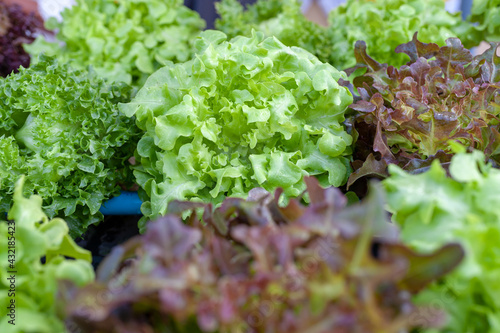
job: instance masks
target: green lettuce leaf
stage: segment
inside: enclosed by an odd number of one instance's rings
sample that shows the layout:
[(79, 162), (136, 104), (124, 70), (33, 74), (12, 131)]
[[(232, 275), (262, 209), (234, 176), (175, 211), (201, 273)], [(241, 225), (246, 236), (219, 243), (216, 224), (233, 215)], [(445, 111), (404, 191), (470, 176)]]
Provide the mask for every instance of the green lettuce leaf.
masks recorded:
[(283, 186), (286, 197), (298, 196), (304, 189), (303, 176), (312, 175), (318, 176), (324, 185), (343, 185), (348, 175), (352, 139), (342, 125), (346, 108), (352, 100), (350, 92), (336, 82), (346, 75), (321, 61), (303, 49), (287, 47), (275, 38), (264, 38), (261, 32), (250, 38), (240, 37), (228, 42), (224, 33), (216, 31), (206, 31), (196, 42), (198, 49), (196, 58), (186, 63), (167, 65), (153, 74), (131, 102), (120, 105), (121, 112), (129, 116), (136, 116), (138, 127), (146, 132), (138, 144), (136, 159), (141, 165), (135, 171), (138, 184), (144, 189), (146, 196), (142, 210), (146, 217), (164, 216), (169, 201), (190, 199), (209, 201), (218, 204), (227, 196), (246, 197), (250, 189), (257, 186), (270, 190)]
[(445, 278), (442, 282), (433, 284), (430, 288), (417, 297), (417, 301), (422, 304), (429, 303), (448, 312), (448, 321), (446, 327), (440, 332), (482, 332), (489, 333), (498, 332), (500, 320), (500, 286), (497, 282), (500, 271), (499, 255), (500, 251), (500, 198), (498, 191), (500, 184), (500, 171), (485, 163), (485, 155), (481, 152), (475, 150), (472, 154), (460, 153), (454, 156), (448, 170), (450, 177), (438, 161), (434, 161), (428, 172), (417, 175), (410, 175), (394, 165), (389, 166), (391, 176), (383, 181), (386, 190), (389, 210), (394, 214), (392, 218), (401, 228), (401, 236), (404, 242), (419, 251), (432, 251), (449, 242), (459, 242), (465, 249), (465, 259), (455, 272)]
[(472, 3), (471, 13), (467, 20), (475, 24), (475, 29), (480, 33), (480, 40), (485, 40), (491, 42), (500, 42), (500, 26), (498, 23), (500, 19), (500, 1), (496, 0), (474, 0)]
[(396, 54), (392, 52), (397, 46), (408, 41), (417, 31), (422, 41), (435, 43), (439, 45), (444, 45), (447, 38), (454, 37), (459, 37), (467, 48), (478, 45), (480, 41), (475, 34), (470, 23), (462, 21), (460, 13), (451, 14), (445, 10), (445, 3), (441, 0), (349, 0), (329, 13), (329, 33), (333, 43), (332, 56), (332, 63), (338, 68), (344, 69), (354, 66), (356, 62), (354, 51), (355, 42), (359, 40), (365, 41), (372, 56), (382, 62), (398, 67), (406, 63), (409, 59), (403, 54)]
[[(26, 178), (22, 175), (16, 185), (13, 198), (13, 204), (8, 214), (8, 221), (0, 221), (0, 302), (1, 308), (0, 331), (11, 333), (43, 333), (66, 332), (63, 321), (57, 314), (56, 298), (61, 280), (71, 281), (75, 285), (82, 286), (94, 280), (94, 272), (91, 263), (91, 253), (78, 247), (69, 235), (69, 230), (65, 221), (58, 218), (49, 220), (42, 209), (42, 197), (35, 195), (28, 198), (23, 196), (23, 186)], [(13, 298), (15, 302), (15, 316), (11, 318), (9, 306)], [(15, 288), (11, 288), (11, 281), (14, 281)], [(14, 319), (15, 325), (8, 323)], [(7, 280), (13, 276), (16, 280)]]
[(236, 0), (223, 0), (216, 3), (217, 11), (221, 18), (216, 20), (217, 29), (223, 31), (230, 38), (241, 35), (250, 37), (253, 30), (261, 31), (267, 36), (274, 36), (287, 46), (297, 46), (305, 49), (315, 55), (323, 62), (331, 62), (335, 67), (337, 64), (332, 56), (333, 42), (329, 37), (326, 28), (308, 20), (301, 12), (300, 2), (296, 0), (259, 0), (253, 4), (247, 5), (245, 9), (241, 3)]
[(459, 37), (467, 48), (479, 44), (480, 33), (474, 29), (471, 23), (462, 21), (460, 13), (451, 14), (445, 10), (444, 0), (349, 0), (332, 11), (329, 15), (329, 26), (324, 27), (307, 20), (301, 12), (300, 3), (296, 0), (259, 0), (245, 9), (237, 0), (223, 0), (216, 4), (220, 17), (215, 26), (232, 38), (239, 35), (251, 36), (252, 30), (262, 31), (266, 36), (274, 36), (286, 45), (302, 47), (318, 57), (321, 61), (329, 63), (339, 69), (345, 69), (356, 65), (354, 53), (355, 41), (362, 40), (368, 44), (370, 54), (380, 61), (399, 67), (409, 61), (404, 54), (396, 54), (392, 52), (397, 46), (408, 41), (417, 32), (423, 41), (444, 45), (447, 38)]
[(111, 81), (120, 81), (140, 87), (149, 75), (168, 61), (185, 61), (191, 58), (193, 52), (192, 41), (205, 24), (197, 13), (184, 6), (182, 0), (143, 0), (123, 1), (77, 0), (74, 6), (64, 10), (62, 14), (63, 19), (60, 24), (53, 18), (46, 23), (49, 29), (58, 29), (57, 40), (52, 43), (40, 35), (32, 45), (25, 45), (25, 49), (32, 55), (43, 53), (56, 57), (62, 62), (71, 62), (72, 66), (82, 69), (91, 64), (99, 75)]
[(39, 61), (28, 69), (22, 69), (17, 73), (0, 80), (0, 213), (7, 212), (11, 202), (15, 183), (21, 174), (26, 174), (26, 183), (23, 190), (26, 195), (36, 193), (42, 197), (45, 213), (51, 218), (56, 216), (65, 217), (69, 224), (72, 236), (77, 237), (91, 224), (100, 221), (103, 217), (99, 210), (102, 202), (120, 193), (119, 183), (131, 183), (132, 175), (128, 160), (133, 154), (138, 131), (133, 120), (121, 115), (117, 108), (117, 103), (130, 100), (131, 88), (124, 84), (108, 85), (93, 73), (75, 70), (52, 59), (41, 56)]

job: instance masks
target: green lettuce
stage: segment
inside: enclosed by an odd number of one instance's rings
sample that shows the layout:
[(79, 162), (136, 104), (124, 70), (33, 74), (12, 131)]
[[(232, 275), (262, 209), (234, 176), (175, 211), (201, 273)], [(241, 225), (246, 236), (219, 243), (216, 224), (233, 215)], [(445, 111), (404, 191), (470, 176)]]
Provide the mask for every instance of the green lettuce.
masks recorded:
[(21, 174), (26, 174), (25, 194), (39, 194), (44, 200), (44, 210), (50, 218), (57, 216), (66, 218), (73, 236), (78, 236), (91, 224), (100, 221), (103, 217), (99, 211), (102, 201), (120, 193), (119, 183), (131, 182), (132, 176), (128, 160), (133, 154), (138, 131), (133, 120), (120, 114), (116, 103), (130, 100), (131, 88), (123, 84), (109, 85), (92, 73), (75, 70), (52, 59), (41, 57), (39, 61), (28, 69), (21, 68), (19, 73), (0, 79), (0, 214), (8, 211), (12, 198), (15, 183)]
[[(23, 196), (23, 184), (26, 179), (22, 176), (16, 185), (12, 206), (8, 214), (8, 221), (0, 221), (0, 331), (8, 333), (58, 333), (66, 331), (63, 321), (58, 317), (56, 299), (59, 287), (59, 280), (68, 280), (80, 287), (94, 280), (94, 271), (91, 264), (91, 253), (77, 246), (68, 233), (69, 229), (65, 221), (58, 218), (49, 220), (42, 210), (42, 197), (35, 195), (28, 198)], [(14, 298), (15, 316), (8, 316), (12, 311), (8, 308)], [(15, 318), (14, 325), (8, 322)], [(14, 279), (7, 280), (14, 275)]]
[(56, 57), (63, 62), (71, 61), (72, 65), (78, 68), (85, 68), (89, 65), (93, 66), (99, 75), (112, 81), (122, 81), (139, 87), (149, 75), (169, 61), (187, 61), (192, 55), (192, 41), (205, 24), (197, 13), (184, 6), (182, 0), (125, 0), (114, 1), (92, 0), (77, 0), (74, 6), (63, 11), (61, 24), (53, 17), (47, 23), (47, 29), (58, 29), (57, 40), (52, 43), (40, 35), (33, 44), (24, 46), (31, 55), (43, 53)]
[(472, 24), (462, 21), (460, 13), (450, 14), (445, 9), (445, 4), (443, 0), (349, 0), (332, 11), (329, 16), (329, 33), (333, 43), (332, 56), (332, 64), (338, 68), (344, 69), (356, 65), (354, 53), (355, 42), (359, 40), (365, 41), (368, 46), (369, 54), (381, 62), (390, 64), (398, 67), (406, 63), (409, 59), (403, 54), (396, 54), (392, 51), (399, 45), (412, 39), (413, 34), (418, 31), (419, 38), (424, 42), (431, 42), (440, 45), (444, 45), (447, 38), (458, 36), (466, 47), (476, 46), (479, 42), (472, 33)]
[[(463, 152), (454, 156), (446, 171), (436, 159), (427, 172), (416, 175), (410, 175), (395, 165), (389, 165), (391, 176), (382, 182), (388, 193), (387, 197), (389, 210), (394, 214), (392, 218), (401, 228), (401, 236), (404, 242), (419, 251), (432, 251), (449, 242), (461, 242), (466, 254), (464, 262), (454, 272), (439, 283), (435, 283), (416, 299), (420, 303), (430, 303), (447, 311), (449, 319), (445, 329), (440, 332), (471, 332), (492, 333), (500, 331), (500, 285), (497, 280), (500, 275), (500, 198), (498, 190), (500, 186), (500, 171), (485, 162), (485, 155), (478, 150), (468, 154)], [(418, 317), (425, 321), (425, 312)], [(447, 172), (452, 176), (447, 178)]]
[(323, 63), (304, 49), (286, 46), (275, 38), (264, 38), (263, 33), (255, 33), (252, 38), (238, 37), (228, 43), (226, 35), (218, 31), (206, 31), (196, 41), (198, 52), (195, 59), (185, 63), (168, 65), (154, 73), (130, 103), (120, 105), (121, 111), (129, 116), (136, 115), (137, 125), (146, 132), (138, 144), (136, 158), (140, 165), (135, 171), (137, 182), (144, 189), (142, 210), (145, 216), (152, 218), (166, 214), (168, 201), (190, 199), (209, 201), (218, 204), (227, 196), (245, 197), (251, 188), (259, 186), (269, 190), (282, 186), (287, 197), (299, 195), (305, 188), (302, 178), (307, 175), (316, 175), (324, 185), (343, 185), (348, 175), (352, 138), (343, 127), (344, 112), (353, 99), (351, 93), (336, 81), (347, 76), (328, 64)]
[(396, 54), (392, 52), (397, 46), (410, 40), (417, 30), (422, 41), (443, 45), (448, 37), (459, 37), (467, 48), (479, 44), (478, 34), (469, 22), (463, 22), (459, 13), (453, 14), (447, 13), (443, 0), (349, 0), (332, 11), (329, 15), (329, 27), (324, 27), (307, 20), (301, 12), (299, 1), (271, 0), (259, 0), (245, 9), (237, 0), (223, 0), (216, 5), (221, 18), (216, 22), (216, 27), (224, 32), (230, 37), (241, 35), (250, 36), (253, 29), (261, 31), (267, 36), (274, 36), (286, 45), (302, 47), (315, 55), (323, 62), (327, 62), (340, 69), (345, 69), (355, 65), (354, 46), (356, 41), (363, 40), (368, 44), (370, 54), (380, 61), (399, 67), (409, 60), (404, 54)]
[(326, 28), (310, 21), (302, 14), (299, 1), (295, 0), (259, 0), (254, 4), (248, 5), (245, 10), (238, 0), (223, 0), (215, 4), (221, 19), (216, 20), (216, 27), (232, 38), (240, 35), (251, 36), (252, 30), (262, 31), (266, 36), (274, 36), (287, 46), (297, 46), (305, 49), (315, 55), (323, 62), (330, 62), (335, 65), (335, 58), (331, 57), (333, 48), (332, 40), (328, 37)]
[(474, 0), (472, 4), (471, 15), (466, 19), (469, 21), (476, 24), (475, 28), (481, 35), (481, 40), (500, 42), (500, 0)]

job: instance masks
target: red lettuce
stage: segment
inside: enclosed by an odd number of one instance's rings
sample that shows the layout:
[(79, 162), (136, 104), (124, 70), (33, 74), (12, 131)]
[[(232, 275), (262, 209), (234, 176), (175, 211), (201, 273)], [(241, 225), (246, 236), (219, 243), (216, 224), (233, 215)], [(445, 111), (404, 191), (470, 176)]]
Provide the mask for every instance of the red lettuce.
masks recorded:
[(33, 13), (26, 14), (19, 5), (8, 5), (0, 1), (0, 76), (4, 77), (13, 72), (17, 72), (20, 66), (27, 68), (30, 63), (30, 57), (23, 48), (23, 43), (29, 44), (33, 42), (35, 38), (35, 33), (43, 28), (43, 24), (40, 18)]
[(434, 159), (438, 159), (443, 163), (449, 163), (452, 155), (452, 145), (449, 141), (456, 141), (468, 147), (482, 150), (488, 158), (498, 163), (500, 150), (499, 118), (500, 106), (500, 59), (496, 54), (497, 44), (491, 42), (491, 48), (481, 55), (473, 57), (469, 50), (465, 49), (458, 38), (449, 38), (443, 48), (431, 43), (427, 44), (420, 42), (415, 34), (411, 42), (398, 46), (394, 52), (407, 54), (410, 58), (409, 62), (400, 68), (379, 63), (367, 55), (365, 43), (359, 40), (356, 44), (355, 54), (358, 64), (348, 72), (352, 72), (362, 67), (366, 68), (366, 73), (353, 81), (359, 95), (358, 100), (349, 107), (356, 112), (351, 120), (358, 136), (354, 166), (355, 171), (349, 179), (349, 186), (362, 176), (386, 176), (386, 164), (396, 164), (408, 171), (418, 172), (426, 169)]
[[(411, 296), (455, 267), (463, 257), (463, 249), (455, 244), (446, 245), (429, 254), (418, 255), (398, 241), (395, 227), (389, 223), (383, 207), (383, 192), (376, 186), (366, 202), (346, 207), (346, 199), (337, 188), (322, 189), (315, 178), (306, 178), (310, 206), (303, 206), (298, 199), (291, 199), (287, 207), (280, 207), (278, 203), (282, 190), (278, 190), (274, 196), (261, 189), (251, 190), (248, 201), (228, 197), (217, 210), (203, 203), (174, 201), (169, 204), (169, 215), (149, 224), (147, 232), (114, 249), (99, 268), (96, 282), (80, 290), (68, 287), (62, 296), (69, 327), (76, 332), (332, 332), (402, 332), (418, 326), (433, 326), (443, 320), (440, 312), (424, 312), (412, 304)], [(187, 212), (204, 209), (201, 221), (194, 213), (184, 224), (180, 216)]]

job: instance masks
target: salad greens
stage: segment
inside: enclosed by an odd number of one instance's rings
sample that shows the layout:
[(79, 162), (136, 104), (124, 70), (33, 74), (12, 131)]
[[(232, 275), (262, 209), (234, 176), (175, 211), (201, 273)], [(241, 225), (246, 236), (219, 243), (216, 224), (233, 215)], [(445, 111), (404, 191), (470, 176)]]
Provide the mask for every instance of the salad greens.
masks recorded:
[(149, 75), (168, 61), (185, 61), (191, 58), (193, 52), (191, 44), (195, 36), (203, 29), (205, 24), (198, 14), (184, 6), (182, 0), (136, 0), (130, 1), (76, 0), (76, 4), (62, 13), (63, 20), (59, 24), (55, 18), (51, 18), (46, 24), (48, 29), (59, 29), (56, 42), (50, 42), (40, 35), (33, 44), (24, 46), (31, 55), (44, 54), (55, 56), (62, 62), (71, 61), (72, 66), (82, 69), (91, 64), (99, 75), (112, 81), (122, 81), (135, 86), (141, 86)]
[[(453, 269), (462, 259), (464, 250), (457, 244), (446, 245), (426, 255), (417, 254), (399, 242), (383, 208), (383, 191), (374, 186), (371, 197), (362, 204), (346, 207), (347, 200), (337, 188), (322, 189), (314, 177), (306, 177), (307, 189), (311, 202), (307, 207), (292, 198), (286, 208), (279, 205), (281, 189), (273, 196), (262, 189), (251, 190), (248, 202), (238, 198), (228, 198), (214, 211), (211, 204), (174, 201), (170, 203), (168, 211), (172, 213), (149, 224), (147, 232), (114, 249), (98, 269), (96, 282), (80, 289), (70, 288), (61, 293), (68, 318), (81, 333), (169, 332), (173, 333), (228, 332), (264, 333), (269, 332), (341, 332), (390, 333), (407, 332), (412, 328), (421, 326), (432, 327), (439, 324), (441, 312), (413, 306), (410, 296)], [(186, 211), (204, 208), (203, 221), (192, 214), (185, 225), (180, 217)], [(414, 317), (424, 310), (434, 316), (432, 321), (421, 323)]]
[[(57, 218), (49, 220), (42, 210), (42, 197), (35, 195), (28, 198), (23, 196), (23, 184), (26, 179), (22, 176), (16, 184), (15, 192), (13, 198), (13, 204), (8, 214), (8, 221), (0, 221), (0, 331), (12, 333), (44, 333), (65, 332), (64, 324), (57, 316), (56, 296), (59, 288), (59, 280), (68, 280), (80, 287), (94, 280), (94, 273), (91, 263), (91, 253), (77, 246), (68, 233), (68, 227), (64, 220)], [(12, 313), (9, 307), (14, 304), (15, 316), (8, 316)], [(15, 324), (9, 323), (12, 319)]]
[(400, 44), (409, 40), (417, 30), (422, 40), (443, 45), (448, 37), (460, 37), (467, 48), (479, 44), (478, 33), (472, 27), (471, 23), (462, 21), (459, 13), (453, 14), (447, 13), (443, 0), (349, 0), (332, 11), (329, 16), (329, 27), (324, 27), (307, 20), (301, 12), (299, 2), (295, 0), (290, 1), (280, 0), (259, 0), (245, 9), (237, 0), (223, 0), (216, 5), (221, 18), (216, 23), (216, 27), (224, 32), (230, 37), (241, 35), (249, 36), (253, 30), (261, 31), (267, 36), (275, 36), (286, 45), (302, 47), (315, 55), (323, 62), (327, 62), (340, 69), (345, 69), (355, 65), (354, 46), (356, 41), (363, 40), (367, 43), (371, 54), (381, 61), (386, 62), (398, 67), (409, 61), (404, 54), (395, 54), (391, 52)]
[(297, 46), (305, 49), (318, 57), (318, 59), (324, 62), (330, 62), (335, 65), (335, 61), (331, 57), (333, 46), (331, 39), (328, 38), (326, 28), (310, 21), (302, 14), (299, 1), (295, 0), (257, 0), (257, 2), (244, 8), (242, 4), (237, 0), (223, 0), (215, 4), (220, 17), (216, 22), (217, 29), (222, 31), (231, 38), (241, 35), (249, 37), (253, 30), (261, 31), (267, 36), (274, 36), (287, 46)]
[(331, 63), (338, 68), (344, 69), (355, 65), (354, 48), (355, 42), (359, 40), (365, 41), (372, 56), (382, 62), (398, 67), (406, 63), (409, 59), (403, 54), (396, 54), (392, 52), (397, 46), (408, 41), (417, 31), (422, 41), (436, 43), (444, 46), (446, 38), (459, 37), (467, 48), (479, 44), (480, 40), (476, 38), (470, 23), (462, 21), (460, 13), (450, 14), (445, 9), (445, 4), (443, 0), (348, 0), (332, 11), (329, 16), (329, 31), (333, 46), (332, 51)]
[(34, 34), (38, 32), (43, 26), (42, 22), (34, 13), (28, 14), (24, 12), (21, 6), (6, 3), (2, 1), (0, 3), (0, 76), (5, 77), (14, 71), (16, 73), (20, 66), (28, 67), (30, 63), (30, 57), (23, 48), (23, 43), (30, 43), (34, 41)]
[(342, 125), (346, 108), (352, 101), (351, 93), (336, 82), (346, 74), (321, 61), (303, 49), (286, 46), (275, 38), (266, 38), (259, 32), (250, 37), (238, 37), (228, 42), (226, 35), (218, 31), (206, 31), (196, 40), (197, 54), (194, 59), (185, 63), (168, 65), (153, 74), (131, 102), (120, 105), (121, 112), (129, 116), (136, 115), (137, 125), (146, 132), (138, 144), (136, 158), (140, 165), (134, 172), (138, 183), (144, 191), (142, 211), (147, 218), (154, 218), (166, 214), (168, 201), (192, 199), (219, 204), (227, 196), (246, 197), (251, 188), (259, 186), (269, 190), (283, 186), (286, 197), (298, 196), (305, 188), (303, 176), (316, 175), (323, 185), (343, 185), (347, 180), (352, 139)]
[(123, 84), (110, 86), (91, 72), (75, 70), (52, 59), (43, 56), (28, 69), (21, 68), (19, 73), (0, 79), (0, 214), (9, 210), (16, 181), (20, 175), (26, 174), (25, 194), (36, 193), (43, 198), (44, 210), (49, 217), (65, 217), (73, 237), (79, 236), (90, 224), (100, 221), (103, 217), (99, 211), (102, 201), (120, 193), (119, 183), (126, 183), (133, 180), (128, 160), (133, 154), (139, 134), (133, 120), (120, 114), (116, 103), (130, 100), (131, 88)]
[(354, 79), (354, 84), (360, 96), (350, 107), (356, 111), (353, 122), (358, 136), (355, 159), (359, 161), (355, 167), (356, 171), (351, 176), (349, 184), (366, 175), (386, 175), (386, 164), (396, 164), (405, 169), (415, 171), (429, 166), (434, 158), (448, 163), (453, 153), (450, 140), (484, 151), (488, 157), (499, 163), (500, 143), (499, 125), (500, 101), (500, 71), (498, 66), (500, 59), (496, 54), (497, 44), (492, 43), (490, 49), (481, 55), (473, 57), (469, 50), (465, 49), (457, 38), (449, 38), (443, 48), (431, 43), (427, 44), (420, 42), (416, 34), (411, 42), (398, 46), (395, 52), (408, 54), (410, 62), (399, 69), (392, 66), (382, 65), (367, 55), (365, 42), (357, 42), (355, 54), (358, 61), (357, 67), (366, 68), (367, 73)]
[(489, 333), (498, 332), (500, 328), (500, 285), (497, 280), (500, 275), (500, 197), (497, 192), (500, 187), (500, 171), (485, 162), (485, 155), (478, 150), (466, 155), (465, 148), (458, 146), (463, 151), (452, 158), (448, 171), (451, 177), (447, 177), (447, 172), (436, 159), (432, 164), (428, 172), (416, 175), (410, 175), (394, 164), (388, 167), (392, 175), (383, 182), (388, 194), (388, 206), (393, 215), (392, 219), (401, 227), (401, 236), (404, 242), (418, 251), (432, 251), (449, 242), (459, 241), (464, 247), (466, 256), (462, 264), (441, 283), (434, 284), (416, 298), (422, 304), (432, 302), (435, 306), (443, 308), (448, 312), (449, 320), (445, 328), (439, 332), (480, 332)]
[(500, 26), (498, 22), (500, 21), (500, 0), (474, 0), (472, 3), (471, 13), (467, 20), (476, 24), (475, 29), (479, 31), (481, 35), (481, 40), (500, 42)]

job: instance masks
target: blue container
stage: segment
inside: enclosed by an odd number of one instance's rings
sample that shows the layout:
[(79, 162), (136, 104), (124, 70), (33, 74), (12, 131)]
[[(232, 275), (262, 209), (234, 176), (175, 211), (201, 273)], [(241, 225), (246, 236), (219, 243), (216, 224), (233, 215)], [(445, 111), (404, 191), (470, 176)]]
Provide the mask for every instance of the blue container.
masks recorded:
[(139, 198), (137, 192), (122, 191), (120, 195), (111, 199), (106, 202), (101, 206), (100, 211), (103, 215), (142, 215), (140, 208), (143, 202)]

